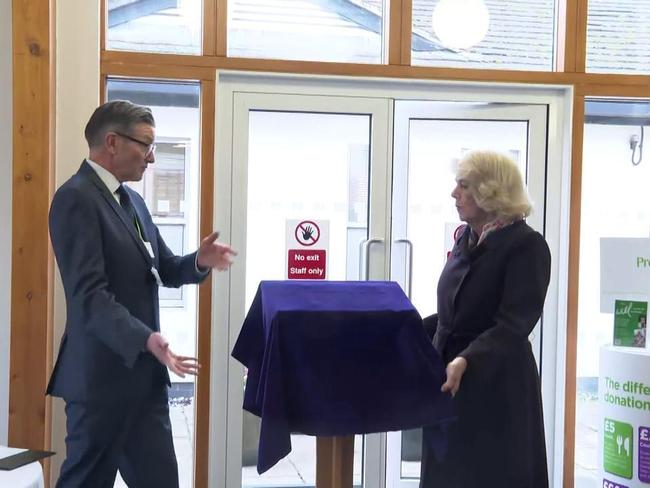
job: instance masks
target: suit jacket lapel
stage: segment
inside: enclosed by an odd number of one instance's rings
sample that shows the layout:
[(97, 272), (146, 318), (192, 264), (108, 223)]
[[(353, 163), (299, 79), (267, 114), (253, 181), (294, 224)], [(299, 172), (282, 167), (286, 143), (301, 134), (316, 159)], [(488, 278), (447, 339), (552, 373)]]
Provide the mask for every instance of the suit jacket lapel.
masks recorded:
[[(124, 211), (99, 177), (89, 164), (84, 161), (80, 169), (80, 173), (90, 180), (95, 186), (104, 200), (123, 224), (138, 249), (145, 260), (150, 265), (154, 264), (152, 259), (144, 245), (141, 238), (138, 234), (134, 223), (129, 221), (128, 217)], [(141, 222), (143, 221), (135, 205), (137, 215)]]

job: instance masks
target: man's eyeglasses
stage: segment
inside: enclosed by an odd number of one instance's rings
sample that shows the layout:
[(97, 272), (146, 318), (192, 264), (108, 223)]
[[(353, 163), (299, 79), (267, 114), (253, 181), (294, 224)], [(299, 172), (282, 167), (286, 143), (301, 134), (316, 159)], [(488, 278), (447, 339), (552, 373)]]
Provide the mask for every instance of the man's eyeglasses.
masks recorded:
[(155, 153), (156, 145), (152, 143), (150, 144), (142, 141), (138, 139), (123, 133), (115, 131), (112, 131), (117, 135), (137, 143), (141, 145), (145, 148), (145, 159), (151, 156)]

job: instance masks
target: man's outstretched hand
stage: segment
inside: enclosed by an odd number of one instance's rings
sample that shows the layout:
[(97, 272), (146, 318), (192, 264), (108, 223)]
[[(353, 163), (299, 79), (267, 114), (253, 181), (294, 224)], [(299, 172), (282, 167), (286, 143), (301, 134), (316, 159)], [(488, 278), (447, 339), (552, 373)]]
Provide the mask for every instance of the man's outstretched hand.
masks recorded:
[(237, 253), (229, 246), (225, 244), (217, 242), (219, 236), (219, 232), (214, 232), (202, 240), (201, 244), (198, 250), (197, 259), (197, 265), (202, 269), (206, 269), (215, 268), (220, 271), (226, 270), (232, 263), (232, 259)]
[(154, 332), (148, 337), (146, 345), (147, 350), (153, 354), (161, 364), (165, 365), (175, 374), (183, 378), (188, 374), (196, 376), (200, 367), (197, 359), (192, 357), (180, 356), (173, 353), (169, 348), (169, 344), (165, 338), (158, 332)]

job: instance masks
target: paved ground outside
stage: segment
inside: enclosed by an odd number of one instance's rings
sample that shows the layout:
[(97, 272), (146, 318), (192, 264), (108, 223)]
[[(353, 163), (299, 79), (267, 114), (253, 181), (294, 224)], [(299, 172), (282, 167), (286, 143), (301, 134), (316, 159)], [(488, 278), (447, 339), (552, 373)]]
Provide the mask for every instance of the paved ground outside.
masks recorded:
[(598, 461), (598, 429), (599, 423), (598, 400), (596, 395), (585, 393), (579, 393), (576, 402), (576, 418), (575, 475), (575, 488), (593, 488), (600, 487), (602, 483), (602, 479), (599, 474)]
[[(179, 482), (180, 488), (193, 488), (193, 480), (194, 446), (193, 434), (194, 432), (194, 405), (191, 398), (180, 397), (172, 400), (170, 407), (170, 415), (172, 426), (173, 437), (179, 470)], [(114, 488), (127, 488), (126, 484), (118, 474)]]

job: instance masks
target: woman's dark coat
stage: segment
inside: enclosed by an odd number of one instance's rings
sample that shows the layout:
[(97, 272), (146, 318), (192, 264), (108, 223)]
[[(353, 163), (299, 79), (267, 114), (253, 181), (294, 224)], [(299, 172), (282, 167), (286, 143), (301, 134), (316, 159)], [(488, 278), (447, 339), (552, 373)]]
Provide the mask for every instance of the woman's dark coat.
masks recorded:
[[(457, 356), (465, 357), (468, 365), (454, 401), (459, 420), (450, 427), (449, 451), (445, 461), (439, 463), (427, 445), (427, 430), (424, 434), (421, 479), (421, 488), (548, 488), (548, 481), (539, 376), (528, 337), (541, 315), (550, 276), (550, 253), (544, 238), (521, 220), (489, 234), (477, 247), (467, 248), (471, 231), (468, 226), (457, 240), (439, 280), (437, 322), (432, 343), (447, 364)], [(429, 326), (433, 325), (433, 317), (424, 320)]]

